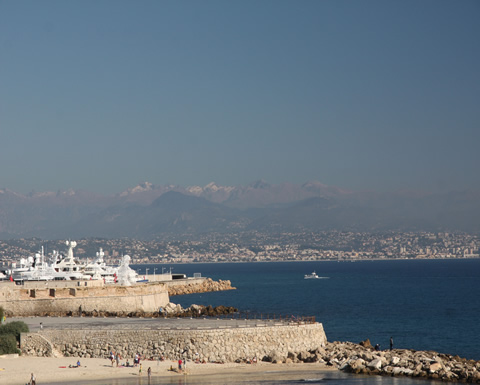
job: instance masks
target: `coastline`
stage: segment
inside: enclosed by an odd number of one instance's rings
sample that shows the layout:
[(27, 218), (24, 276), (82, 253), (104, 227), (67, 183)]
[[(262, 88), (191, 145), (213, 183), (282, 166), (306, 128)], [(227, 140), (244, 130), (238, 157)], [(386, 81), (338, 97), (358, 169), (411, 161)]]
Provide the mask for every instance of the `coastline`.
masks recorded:
[(317, 363), (301, 364), (276, 364), (261, 362), (254, 364), (241, 364), (233, 363), (217, 364), (213, 363), (199, 364), (188, 361), (187, 365), (186, 374), (169, 370), (171, 366), (174, 370), (178, 366), (176, 361), (142, 361), (142, 374), (139, 376), (139, 367), (112, 366), (109, 359), (101, 358), (81, 358), (81, 367), (69, 367), (70, 365), (75, 366), (78, 359), (77, 357), (63, 357), (59, 358), (45, 357), (14, 356), (0, 356), (0, 384), (5, 385), (24, 385), (29, 382), (31, 373), (35, 375), (38, 384), (58, 384), (117, 379), (129, 381), (141, 378), (148, 382), (147, 369), (151, 366), (152, 374), (152, 379), (169, 379), (173, 380), (188, 375), (192, 381), (195, 376), (195, 383), (202, 382), (208, 383), (208, 376), (219, 376), (220, 378), (233, 377), (240, 375), (253, 375), (261, 377), (273, 372), (284, 372), (297, 377), (312, 371), (319, 372), (338, 372), (337, 368), (329, 367), (324, 364)]
[(434, 258), (381, 258), (349, 259), (345, 259), (341, 260), (335, 259), (297, 260), (262, 260), (228, 261), (205, 261), (195, 262), (191, 261), (187, 262), (163, 262), (131, 263), (132, 266), (166, 265), (191, 265), (214, 264), (236, 264), (259, 263), (295, 263), (308, 262), (306, 263), (329, 262), (349, 263), (360, 262), (385, 261), (432, 261), (443, 260), (441, 261), (450, 260), (479, 260), (480, 257), (456, 257), (454, 258), (436, 257)]

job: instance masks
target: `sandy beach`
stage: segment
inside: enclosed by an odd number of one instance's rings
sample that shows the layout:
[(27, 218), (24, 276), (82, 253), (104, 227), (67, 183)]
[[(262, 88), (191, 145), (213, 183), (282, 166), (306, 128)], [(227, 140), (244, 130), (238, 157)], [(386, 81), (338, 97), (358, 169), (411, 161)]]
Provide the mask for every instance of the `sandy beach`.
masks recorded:
[[(31, 373), (35, 373), (37, 384), (72, 383), (80, 381), (90, 381), (129, 378), (140, 378), (139, 367), (112, 366), (109, 360), (104, 358), (96, 358), (80, 359), (81, 367), (69, 367), (77, 365), (77, 357), (47, 358), (39, 357), (5, 356), (0, 358), (0, 385), (24, 385), (29, 382)], [(296, 375), (306, 371), (324, 371), (336, 370), (321, 364), (274, 364), (262, 362), (255, 364), (238, 364), (234, 363), (218, 364), (213, 363), (197, 364), (189, 361), (187, 365), (186, 374), (170, 370), (171, 366), (175, 370), (179, 365), (173, 361), (143, 361), (141, 378), (148, 380), (147, 370), (150, 366), (152, 370), (152, 384), (157, 379), (163, 377), (198, 376), (198, 381), (203, 376), (219, 376), (224, 377), (255, 374), (260, 375), (275, 372), (286, 372)]]

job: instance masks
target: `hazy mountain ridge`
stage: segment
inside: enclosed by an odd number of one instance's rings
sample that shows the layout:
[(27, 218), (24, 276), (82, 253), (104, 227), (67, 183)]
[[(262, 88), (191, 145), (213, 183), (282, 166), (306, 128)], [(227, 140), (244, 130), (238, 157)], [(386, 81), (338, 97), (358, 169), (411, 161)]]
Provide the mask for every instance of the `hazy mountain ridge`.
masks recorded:
[(34, 192), (25, 195), (6, 189), (0, 189), (0, 238), (40, 237), (47, 239), (86, 237), (124, 237), (151, 238), (163, 233), (182, 234), (252, 230), (277, 232), (284, 231), (350, 230), (357, 231), (408, 230), (480, 232), (480, 191), (471, 191), (440, 193), (395, 192), (391, 193), (359, 192), (348, 191), (314, 181), (299, 185), (288, 183), (273, 185), (261, 180), (245, 186), (221, 186), (211, 182), (204, 187), (196, 186), (156, 185), (146, 182), (115, 195), (107, 196), (80, 190), (72, 190), (52, 192)]

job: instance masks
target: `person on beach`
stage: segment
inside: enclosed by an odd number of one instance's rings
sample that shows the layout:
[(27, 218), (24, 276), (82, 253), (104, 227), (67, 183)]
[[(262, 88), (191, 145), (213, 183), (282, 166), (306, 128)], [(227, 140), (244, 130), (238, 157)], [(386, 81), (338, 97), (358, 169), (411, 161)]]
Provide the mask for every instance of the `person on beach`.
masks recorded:
[(390, 337), (390, 350), (393, 350), (393, 337)]
[(143, 375), (142, 374), (142, 364), (139, 364), (139, 376)]
[(178, 361), (178, 368), (180, 372), (182, 369), (182, 361), (180, 358)]
[(36, 385), (36, 378), (32, 372), (31, 374), (30, 385)]
[(151, 378), (151, 367), (148, 367), (147, 372), (149, 382)]

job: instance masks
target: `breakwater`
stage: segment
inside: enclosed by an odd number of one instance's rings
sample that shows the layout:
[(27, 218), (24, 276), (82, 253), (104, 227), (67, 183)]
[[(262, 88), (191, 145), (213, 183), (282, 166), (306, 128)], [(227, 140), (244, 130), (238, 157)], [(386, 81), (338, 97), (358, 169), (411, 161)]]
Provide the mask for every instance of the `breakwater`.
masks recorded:
[(314, 350), (297, 354), (289, 353), (287, 357), (278, 357), (279, 362), (319, 362), (331, 366), (336, 367), (340, 370), (356, 374), (395, 376), (430, 379), (452, 382), (480, 383), (480, 361), (469, 360), (456, 356), (430, 351), (419, 351), (403, 349), (396, 349), (384, 351), (376, 351), (372, 348), (349, 342), (328, 342), (323, 346)]
[(229, 290), (233, 290), (236, 288), (231, 286), (231, 280), (221, 280), (215, 281), (210, 278), (198, 278), (200, 279), (177, 280), (169, 281), (167, 282), (168, 292), (170, 296), (198, 293), (211, 292)]
[(91, 329), (44, 329), (34, 333), (21, 333), (21, 351), (27, 355), (50, 356), (55, 352), (74, 357), (108, 357), (112, 349), (124, 358), (132, 358), (137, 352), (147, 359), (157, 360), (163, 357), (170, 359), (185, 359), (193, 360), (197, 358), (210, 362), (231, 362), (255, 358), (268, 360), (268, 357), (287, 356), (290, 351), (306, 351), (325, 346), (326, 337), (321, 323), (304, 324), (293, 324), (285, 323), (277, 324), (240, 322), (228, 325), (211, 325), (208, 320), (196, 320), (196, 327), (184, 327), (180, 329), (168, 328), (153, 330), (142, 328), (133, 321), (132, 327), (124, 328), (120, 325), (115, 328), (102, 328), (97, 326)]
[(419, 378), (424, 378), (455, 382), (459, 381), (473, 383), (480, 383), (480, 361), (468, 360), (459, 357), (432, 351), (418, 351), (402, 349), (396, 349), (385, 351), (376, 351), (356, 344), (336, 342), (326, 346), (324, 357), (327, 363), (337, 366), (340, 370), (360, 374), (374, 374), (392, 376), (405, 376)]

